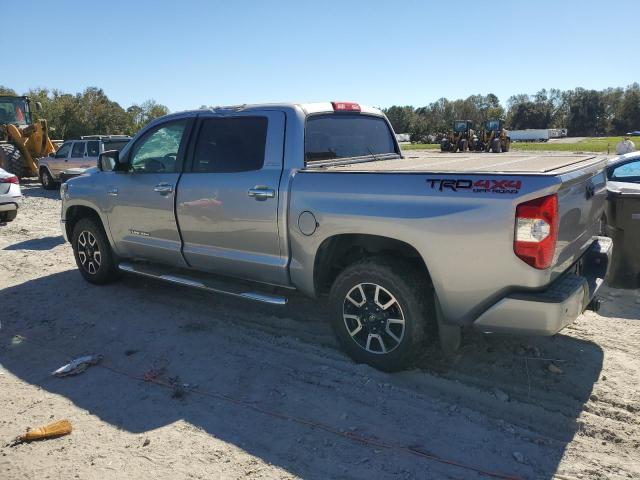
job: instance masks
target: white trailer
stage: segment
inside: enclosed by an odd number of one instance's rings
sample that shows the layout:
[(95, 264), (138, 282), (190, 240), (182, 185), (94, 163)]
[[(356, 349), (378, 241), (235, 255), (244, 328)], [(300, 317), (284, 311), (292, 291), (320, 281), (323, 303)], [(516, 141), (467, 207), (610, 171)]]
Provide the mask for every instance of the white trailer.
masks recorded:
[(523, 130), (510, 130), (508, 134), (511, 140), (517, 142), (544, 142), (548, 141), (549, 137), (549, 129), (525, 129)]
[(553, 129), (549, 129), (549, 138), (565, 138), (567, 135), (567, 129), (565, 128), (555, 128)]

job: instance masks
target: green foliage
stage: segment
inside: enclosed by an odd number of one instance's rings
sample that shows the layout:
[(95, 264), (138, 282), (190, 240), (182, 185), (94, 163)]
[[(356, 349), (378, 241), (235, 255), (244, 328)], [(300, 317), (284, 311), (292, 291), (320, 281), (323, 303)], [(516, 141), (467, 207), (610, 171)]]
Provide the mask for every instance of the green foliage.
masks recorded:
[(16, 95), (16, 93), (13, 89), (0, 85), (0, 95)]
[(575, 136), (624, 134), (629, 131), (640, 129), (640, 86), (635, 83), (625, 88), (611, 88), (600, 91), (578, 88), (574, 90), (543, 89), (533, 95), (525, 94), (514, 95), (508, 99), (505, 110), (495, 95), (473, 95), (465, 99), (450, 100), (442, 98), (426, 106), (417, 108), (409, 106), (393, 106), (384, 110), (397, 133), (410, 133), (412, 142), (430, 142), (439, 134), (450, 130), (454, 120), (472, 120), (477, 131), (484, 121), (494, 118), (505, 118), (507, 129), (546, 128), (567, 128), (570, 135)]
[[(42, 103), (42, 112), (35, 112), (37, 117), (47, 119), (51, 130), (51, 137), (59, 139), (77, 138), (84, 135), (103, 134), (123, 134), (132, 135), (149, 122), (154, 119), (169, 113), (168, 108), (149, 99), (140, 105), (134, 105), (125, 110), (116, 102), (109, 99), (102, 89), (95, 87), (89, 87), (81, 93), (71, 94), (44, 88), (32, 89), (25, 93), (34, 101)], [(0, 92), (15, 94), (13, 90), (0, 86)]]

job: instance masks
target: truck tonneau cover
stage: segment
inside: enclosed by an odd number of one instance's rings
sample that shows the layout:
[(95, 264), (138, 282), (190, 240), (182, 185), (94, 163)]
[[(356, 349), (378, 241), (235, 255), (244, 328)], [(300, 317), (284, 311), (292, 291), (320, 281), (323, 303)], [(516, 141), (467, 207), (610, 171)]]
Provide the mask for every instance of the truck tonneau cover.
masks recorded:
[(512, 153), (482, 153), (478, 152), (458, 153), (445, 153), (429, 150), (411, 150), (403, 152), (404, 158), (400, 159), (379, 161), (371, 161), (339, 165), (327, 165), (322, 171), (393, 172), (460, 172), (471, 173), (475, 172), (533, 174), (560, 174), (576, 170), (592, 164), (602, 162), (607, 158), (603, 155), (588, 154), (524, 152)]

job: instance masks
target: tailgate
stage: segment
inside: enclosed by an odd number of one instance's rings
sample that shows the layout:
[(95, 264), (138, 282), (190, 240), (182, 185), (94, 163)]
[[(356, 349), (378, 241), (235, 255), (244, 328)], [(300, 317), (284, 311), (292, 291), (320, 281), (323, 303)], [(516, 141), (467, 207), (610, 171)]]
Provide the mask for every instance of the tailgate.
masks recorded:
[(559, 175), (562, 183), (558, 193), (559, 223), (556, 259), (553, 269), (554, 277), (567, 270), (584, 253), (601, 231), (601, 220), (604, 212), (606, 199), (606, 177), (603, 171), (606, 162), (602, 161), (578, 170)]

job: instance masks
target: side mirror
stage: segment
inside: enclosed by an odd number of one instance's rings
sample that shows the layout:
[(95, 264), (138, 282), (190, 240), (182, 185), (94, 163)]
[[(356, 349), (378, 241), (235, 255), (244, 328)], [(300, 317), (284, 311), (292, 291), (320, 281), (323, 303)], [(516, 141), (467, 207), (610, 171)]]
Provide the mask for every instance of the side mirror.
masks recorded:
[(42, 110), (42, 103), (38, 101), (36, 102), (35, 103), (36, 111), (39, 112), (43, 111)]
[(119, 154), (119, 150), (111, 150), (103, 152), (99, 155), (98, 164), (98, 168), (102, 171), (128, 171), (128, 163), (120, 161)]

